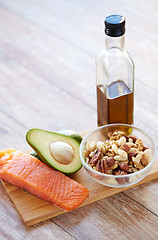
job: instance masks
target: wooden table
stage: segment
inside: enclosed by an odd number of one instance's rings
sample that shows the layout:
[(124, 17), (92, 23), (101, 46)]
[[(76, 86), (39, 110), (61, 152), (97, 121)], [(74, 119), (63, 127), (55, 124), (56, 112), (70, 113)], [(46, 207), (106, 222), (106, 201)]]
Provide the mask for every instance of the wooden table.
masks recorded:
[[(25, 134), (29, 129), (34, 127), (52, 131), (57, 131), (63, 129), (72, 129), (78, 131), (84, 131), (96, 126), (95, 58), (99, 51), (104, 48), (104, 30), (103, 21), (105, 16), (115, 13), (119, 13), (125, 16), (127, 20), (126, 48), (133, 57), (136, 67), (135, 92), (135, 125), (151, 133), (158, 145), (158, 64), (158, 14), (158, 0), (142, 0), (138, 1), (122, 0), (117, 1), (111, 0), (85, 0), (76, 1), (52, 0), (22, 0), (0, 0), (0, 137), (0, 149), (11, 146), (24, 151), (29, 148), (25, 140)], [(115, 195), (73, 211), (46, 221), (31, 227), (26, 227), (21, 220), (14, 206), (1, 183), (0, 185), (0, 239), (18, 240), (23, 239), (100, 239), (150, 239), (158, 239), (158, 179)]]

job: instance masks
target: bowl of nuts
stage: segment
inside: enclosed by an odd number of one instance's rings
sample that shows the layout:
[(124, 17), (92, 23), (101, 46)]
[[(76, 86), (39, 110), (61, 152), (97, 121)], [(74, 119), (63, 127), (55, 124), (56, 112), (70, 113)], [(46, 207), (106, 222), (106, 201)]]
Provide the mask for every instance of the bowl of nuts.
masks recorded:
[(93, 179), (102, 184), (111, 187), (126, 187), (135, 184), (143, 179), (147, 175), (151, 168), (155, 160), (156, 156), (156, 145), (154, 141), (149, 134), (145, 132), (139, 128), (131, 125), (123, 124), (109, 124), (97, 128), (86, 135), (82, 141), (80, 147), (80, 155), (82, 163), (85, 169)]

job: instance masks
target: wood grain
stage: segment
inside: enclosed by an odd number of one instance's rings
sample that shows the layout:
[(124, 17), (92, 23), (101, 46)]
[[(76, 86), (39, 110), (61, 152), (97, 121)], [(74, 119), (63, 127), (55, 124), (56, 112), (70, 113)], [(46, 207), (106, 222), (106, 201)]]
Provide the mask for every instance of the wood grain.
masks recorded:
[(2, 240), (6, 240), (29, 239), (45, 239), (49, 240), (62, 239), (66, 239), (70, 240), (74, 239), (71, 235), (65, 231), (64, 231), (56, 224), (55, 224), (50, 220), (48, 220), (35, 226), (29, 227), (29, 228), (25, 225), (23, 224), (22, 219), (17, 213), (17, 211), (14, 207), (14, 205), (9, 199), (6, 193), (4, 186), (3, 187), (0, 181), (0, 210), (1, 214), (0, 215), (1, 219), (0, 230), (0, 239)]
[[(96, 1), (92, 0), (70, 1), (61, 0), (57, 1), (51, 0), (28, 0), (18, 1), (0, 0), (0, 19), (1, 23), (0, 34), (0, 69), (1, 73), (0, 82), (0, 148), (13, 146), (21, 150), (28, 149), (24, 137), (27, 130), (32, 127), (38, 127), (48, 130), (59, 130), (63, 128), (69, 128), (80, 131), (96, 126), (95, 65), (95, 58), (99, 51), (104, 48), (103, 20), (106, 15), (117, 13), (123, 14), (127, 18), (126, 48), (131, 54), (134, 60), (136, 68), (135, 95), (135, 124), (152, 134), (158, 145), (158, 120), (157, 116), (158, 110), (157, 106), (158, 98), (158, 70), (157, 66), (158, 58), (158, 50), (157, 46), (158, 34), (157, 20), (158, 4), (157, 0), (137, 0), (104, 0)], [(86, 206), (67, 214), (67, 213), (29, 228), (25, 227), (0, 183), (0, 205), (1, 217), (0, 239), (72, 239), (131, 239), (158, 239), (157, 232), (158, 214), (157, 205), (158, 183), (156, 179), (148, 183), (144, 184)]]
[[(98, 26), (102, 25), (104, 17), (112, 12), (121, 12), (127, 19), (127, 25), (126, 42), (127, 48), (133, 57), (136, 66), (138, 70), (136, 76), (143, 82), (157, 89), (156, 78), (157, 72), (156, 63), (158, 59), (157, 54), (157, 41), (158, 37), (155, 33), (158, 29), (156, 22), (157, 16), (155, 15), (151, 20), (148, 10), (149, 7), (151, 13), (154, 6), (158, 7), (156, 0), (148, 2), (147, 0), (138, 4), (134, 0), (133, 2), (129, 1), (119, 0), (119, 4), (116, 4), (115, 1), (100, 1), (100, 3), (93, 1), (82, 1), (76, 2), (69, 1), (65, 7), (60, 0), (55, 6), (48, 3), (44, 4), (42, 3), (37, 7), (36, 1), (29, 0), (27, 3), (28, 8), (24, 8), (23, 4), (16, 0), (12, 5), (9, 0), (7, 0), (0, 5), (20, 15), (33, 24), (56, 36), (59, 39), (65, 39), (65, 41), (79, 49), (83, 50), (83, 54), (87, 53), (95, 58), (99, 51), (104, 48), (104, 38), (103, 27), (99, 28)], [(70, 9), (72, 9), (71, 17), (64, 13)], [(149, 71), (152, 81), (147, 80)], [(152, 71), (150, 71), (150, 63), (152, 60)], [(81, 21), (71, 21), (77, 18)], [(95, 80), (94, 73), (91, 79)], [(59, 6), (60, 6), (61, 11), (57, 11)], [(63, 24), (59, 25), (62, 20)], [(36, 18), (34, 13), (36, 10)], [(143, 13), (141, 8), (145, 11)], [(133, 7), (136, 5), (137, 8)]]
[[(157, 233), (158, 224), (157, 217), (150, 212), (142, 206), (137, 203), (133, 202), (133, 200), (124, 196), (121, 192), (108, 198), (106, 198), (94, 203), (75, 210), (69, 214), (64, 214), (54, 218), (53, 221), (61, 226), (76, 237), (78, 240), (95, 239), (115, 240), (117, 239), (124, 240), (133, 239), (138, 240), (142, 238), (144, 240), (154, 239), (155, 240), (158, 238), (158, 231)], [(135, 189), (133, 187), (133, 192)]]
[[(12, 185), (4, 181), (2, 181), (3, 184), (12, 200), (20, 214), (23, 220), (26, 224), (28, 226), (35, 224), (47, 219), (60, 215), (64, 213), (64, 211), (47, 202), (40, 199), (32, 195), (27, 192)], [(141, 181), (136, 184), (132, 186), (121, 188), (112, 188), (104, 186), (98, 183), (91, 178), (87, 172), (83, 168), (79, 171), (71, 176), (74, 180), (80, 183), (84, 186), (88, 188), (90, 193), (88, 198), (83, 202), (82, 206), (92, 203), (99, 200), (110, 196), (141, 184), (145, 183), (154, 179), (157, 178), (158, 174), (158, 163), (156, 162), (149, 174)]]
[[(49, 90), (48, 92), (49, 98), (41, 98), (41, 101), (32, 101), (32, 96), (28, 99), (25, 100), (25, 104), (29, 106), (24, 110), (30, 114), (28, 114), (25, 121), (29, 124), (30, 115), (34, 115), (30, 111), (37, 108), (37, 105), (41, 107), (37, 113), (45, 113), (43, 117), (47, 116), (45, 105), (47, 104), (48, 113), (49, 115), (51, 106), (46, 103), (53, 102), (55, 101), (53, 97), (59, 96), (59, 92), (64, 88), (72, 97), (77, 96), (77, 99), (92, 107), (95, 111), (96, 107), (95, 100), (95, 75), (94, 60), (92, 57), (88, 57), (83, 51), (73, 48), (72, 58), (73, 63), (83, 75), (74, 76), (72, 71), (71, 64), (67, 65), (64, 64), (62, 59), (70, 58), (69, 52), (72, 52), (72, 47), (66, 43), (62, 43), (62, 41), (53, 37), (49, 34), (35, 26), (23, 20), (22, 23), (23, 27), (23, 31), (30, 35), (30, 38), (26, 38), (23, 32), (19, 32), (19, 29), (12, 30), (12, 23), (18, 26), (21, 21), (19, 17), (13, 15), (2, 9), (1, 10), (1, 15), (3, 23), (7, 22), (7, 26), (2, 36), (8, 39), (7, 44), (2, 42), (2, 45), (5, 50), (5, 55), (2, 60), (7, 56), (9, 59), (12, 58), (24, 67), (18, 66), (12, 61), (7, 62), (8, 68), (12, 68), (16, 73), (20, 72), (16, 78), (15, 86), (22, 86), (18, 80), (24, 78), (24, 82), (27, 83), (24, 77), (25, 67), (30, 70), (33, 71), (31, 79), (36, 84), (31, 84), (30, 82), (21, 89), (28, 93), (28, 91), (39, 99), (44, 94), (41, 90), (40, 86), (42, 85), (46, 92), (48, 88), (44, 85), (43, 80), (39, 82), (39, 78), (44, 79), (51, 84), (48, 84)], [(157, 93), (155, 87), (152, 86), (151, 93), (147, 99), (143, 98), (148, 94), (149, 82), (147, 80), (146, 82), (147, 74), (142, 75), (144, 69), (140, 69), (141, 75), (136, 79), (135, 96), (135, 109), (136, 123), (149, 129), (150, 122), (147, 118), (151, 118), (155, 127), (158, 122), (156, 114), (157, 109), (156, 105)], [(142, 57), (148, 56), (150, 53), (144, 53), (144, 49), (148, 49), (145, 45), (141, 45), (140, 49), (136, 49), (137, 53), (139, 51), (141, 58), (138, 63), (136, 60), (136, 66), (142, 67)], [(151, 43), (152, 56), (153, 60), (147, 57), (148, 61), (156, 62), (157, 56), (155, 43)], [(90, 119), (93, 119), (93, 127), (96, 121), (94, 113), (84, 106), (81, 105), (82, 112), (88, 112), (88, 115), (92, 115)], [(59, 69), (55, 67), (53, 69), (54, 62), (61, 67), (62, 73), (66, 68), (67, 75), (63, 74), (60, 77), (60, 81), (56, 81), (59, 77)], [(54, 105), (52, 111), (62, 119), (61, 112), (59, 112), (60, 107), (58, 104), (56, 109)], [(50, 121), (50, 126), (54, 126), (57, 120), (52, 121), (52, 117), (48, 119), (45, 119), (45, 125)], [(84, 123), (83, 127), (87, 125), (86, 118), (84, 122), (79, 120), (81, 123), (75, 122), (74, 127)], [(62, 52), (65, 54), (60, 58), (56, 58), (56, 56), (60, 56), (61, 52), (59, 51), (61, 43), (63, 47)], [(153, 79), (149, 84), (152, 84), (157, 73), (157, 67), (153, 66), (156, 71), (153, 76), (149, 76)], [(91, 80), (91, 84), (86, 84), (87, 79), (84, 75), (85, 71)], [(74, 108), (71, 107), (66, 115), (72, 116), (71, 112), (75, 112)], [(12, 114), (17, 114), (21, 113), (23, 104), (16, 113), (11, 111)], [(135, 42), (135, 46), (137, 47), (136, 43), (141, 41), (138, 39), (132, 39), (132, 42)], [(58, 87), (58, 92), (54, 93), (55, 90), (51, 83)], [(15, 38), (14, 47), (11, 40), (11, 36)], [(6, 81), (6, 74), (9, 70), (5, 68), (4, 76)], [(17, 117), (20, 118), (21, 122), (25, 122), (21, 115)], [(150, 112), (151, 106), (154, 108), (154, 113)], [(29, 48), (33, 48), (33, 52), (29, 53)], [(65, 105), (72, 105), (73, 101), (71, 101), (71, 104), (65, 102)], [(142, 117), (142, 114), (145, 115), (143, 122), (141, 121)], [(29, 78), (29, 73), (25, 73), (28, 80)], [(144, 80), (142, 84), (142, 76), (147, 85), (144, 85)], [(85, 67), (83, 69), (83, 62), (86, 61)], [(42, 37), (42, 42), (36, 40)], [(70, 85), (74, 87), (72, 92)], [(60, 97), (63, 99), (65, 93)], [(37, 43), (32, 42), (33, 38)], [(24, 72), (21, 74), (20, 68)], [(37, 104), (36, 105), (33, 109), (33, 104)], [(54, 44), (56, 48), (54, 53)], [(80, 107), (76, 105), (79, 111)], [(67, 48), (67, 52), (63, 50)], [(89, 59), (91, 59), (91, 63), (89, 63)], [(32, 89), (28, 87), (32, 85)], [(36, 92), (32, 90), (36, 88)], [(144, 101), (140, 101), (140, 95), (142, 100)], [(8, 101), (8, 105), (12, 106)], [(145, 114), (147, 110), (149, 114)], [(12, 73), (10, 78), (13, 78)], [(68, 120), (65, 124), (68, 125)], [(42, 51), (40, 50), (42, 44)], [(145, 106), (146, 111), (143, 110)], [(17, 95), (14, 96), (18, 99)], [(53, 93), (51, 96), (51, 90)], [(49, 48), (49, 54), (48, 51), (48, 46)], [(37, 81), (34, 80), (36, 77)], [(41, 61), (41, 56), (43, 60)]]

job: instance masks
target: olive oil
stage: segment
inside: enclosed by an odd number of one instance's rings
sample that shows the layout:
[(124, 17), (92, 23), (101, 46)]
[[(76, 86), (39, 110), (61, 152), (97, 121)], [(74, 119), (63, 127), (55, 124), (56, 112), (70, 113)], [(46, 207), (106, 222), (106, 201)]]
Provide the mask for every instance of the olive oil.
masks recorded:
[(97, 88), (97, 100), (98, 120), (98, 126), (105, 125), (105, 124), (118, 123), (133, 124), (133, 94), (124, 82), (120, 80), (119, 80), (110, 84), (109, 86), (105, 87), (102, 85), (98, 85)]
[(120, 15), (110, 15), (105, 18), (105, 32), (106, 36), (105, 41), (105, 48), (98, 54), (96, 63), (97, 91), (97, 106), (98, 122), (98, 126), (100, 126), (108, 124), (119, 123), (132, 125), (133, 123), (134, 84), (134, 63), (130, 55), (125, 49), (125, 18)]

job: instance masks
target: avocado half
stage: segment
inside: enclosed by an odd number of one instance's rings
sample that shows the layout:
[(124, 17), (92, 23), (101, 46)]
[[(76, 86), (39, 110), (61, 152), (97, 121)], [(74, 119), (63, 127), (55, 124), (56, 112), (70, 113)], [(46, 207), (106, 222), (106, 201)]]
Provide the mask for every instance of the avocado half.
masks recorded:
[[(51, 167), (64, 173), (73, 173), (79, 170), (82, 166), (79, 153), (79, 147), (80, 145), (78, 141), (71, 137), (61, 134), (55, 132), (51, 132), (40, 129), (38, 129), (34, 128), (29, 130), (26, 135), (26, 140), (28, 143), (34, 150), (39, 156), (42, 161)], [(62, 146), (68, 146), (70, 150), (74, 153), (71, 154), (71, 161), (66, 163), (63, 163), (62, 161), (59, 162), (55, 154), (53, 156), (52, 151), (52, 146), (54, 147), (53, 151), (56, 153), (58, 151), (59, 158), (61, 161), (61, 158), (64, 154), (64, 149), (62, 149)], [(59, 145), (58, 149), (55, 147)], [(61, 146), (60, 148), (60, 144), (61, 142)], [(67, 152), (67, 148), (66, 150), (65, 152)]]

